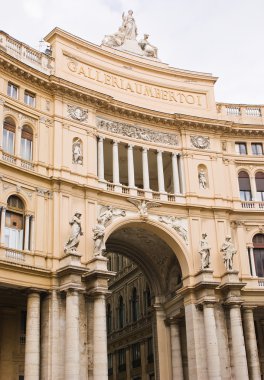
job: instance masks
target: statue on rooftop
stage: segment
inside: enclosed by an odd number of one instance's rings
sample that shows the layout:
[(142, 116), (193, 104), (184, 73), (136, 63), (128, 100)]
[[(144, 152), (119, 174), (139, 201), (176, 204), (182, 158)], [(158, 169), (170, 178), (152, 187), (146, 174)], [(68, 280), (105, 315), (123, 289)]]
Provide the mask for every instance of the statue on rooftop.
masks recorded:
[(144, 34), (144, 38), (139, 41), (139, 45), (144, 52), (147, 57), (150, 57), (157, 58), (157, 49), (156, 47), (149, 43), (148, 39), (149, 35), (148, 34)]
[(129, 10), (127, 15), (125, 17), (125, 13), (123, 11), (122, 18), (123, 22), (122, 26), (124, 27), (125, 33), (125, 39), (134, 40), (136, 40), (137, 34), (138, 34), (137, 29), (137, 28), (134, 17), (133, 16), (133, 11), (131, 10)]

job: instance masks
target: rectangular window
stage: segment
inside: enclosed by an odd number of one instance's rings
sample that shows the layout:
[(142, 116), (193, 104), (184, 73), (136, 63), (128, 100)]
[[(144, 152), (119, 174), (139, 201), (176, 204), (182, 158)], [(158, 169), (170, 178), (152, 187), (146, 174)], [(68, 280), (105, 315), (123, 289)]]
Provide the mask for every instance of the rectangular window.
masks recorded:
[(14, 150), (15, 134), (12, 130), (8, 129), (5, 127), (4, 126), (3, 133), (3, 150), (8, 153), (13, 155), (14, 154)]
[(32, 160), (32, 141), (28, 139), (21, 138), (21, 157), (24, 159), (29, 161)]
[(140, 367), (141, 365), (141, 360), (140, 347), (140, 343), (136, 343), (132, 345), (132, 366), (133, 368)]
[(126, 371), (126, 351), (125, 349), (121, 349), (119, 350), (118, 351), (118, 368), (119, 372)]
[(153, 346), (153, 338), (151, 337), (149, 337), (147, 341), (148, 355), (147, 357), (148, 363), (153, 363), (154, 359)]
[(251, 144), (252, 154), (255, 155), (263, 155), (263, 148), (262, 143), (253, 143)]
[(251, 201), (252, 199), (251, 191), (244, 190), (240, 190), (240, 199), (243, 201)]
[(25, 91), (24, 96), (24, 103), (32, 107), (35, 107), (35, 101), (36, 97), (35, 94), (31, 93), (27, 91)]
[(260, 202), (264, 201), (264, 191), (258, 191), (256, 194), (256, 200), (258, 201), (262, 201)]
[(248, 154), (247, 153), (247, 147), (246, 143), (240, 142), (236, 142), (235, 145), (236, 153), (242, 155)]
[(15, 99), (18, 99), (18, 87), (12, 83), (10, 82), (8, 82), (7, 95)]

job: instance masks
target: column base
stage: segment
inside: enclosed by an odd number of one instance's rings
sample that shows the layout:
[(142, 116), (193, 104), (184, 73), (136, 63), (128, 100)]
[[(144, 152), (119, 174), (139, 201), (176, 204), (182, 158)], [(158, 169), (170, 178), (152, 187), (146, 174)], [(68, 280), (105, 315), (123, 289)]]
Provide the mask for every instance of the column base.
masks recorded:
[(80, 260), (82, 255), (79, 253), (75, 252), (71, 251), (73, 252), (67, 252), (60, 260), (60, 267), (63, 267), (71, 265), (72, 266), (81, 266), (81, 264)]

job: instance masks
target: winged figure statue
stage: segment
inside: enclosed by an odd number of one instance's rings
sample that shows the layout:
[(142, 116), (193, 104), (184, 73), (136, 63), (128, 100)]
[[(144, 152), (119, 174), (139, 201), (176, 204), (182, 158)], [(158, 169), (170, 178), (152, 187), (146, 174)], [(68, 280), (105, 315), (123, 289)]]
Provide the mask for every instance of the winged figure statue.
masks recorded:
[(140, 217), (143, 218), (148, 218), (148, 211), (150, 208), (159, 207), (161, 206), (161, 204), (157, 202), (143, 200), (139, 200), (135, 198), (128, 198), (128, 201), (133, 204), (138, 208)]

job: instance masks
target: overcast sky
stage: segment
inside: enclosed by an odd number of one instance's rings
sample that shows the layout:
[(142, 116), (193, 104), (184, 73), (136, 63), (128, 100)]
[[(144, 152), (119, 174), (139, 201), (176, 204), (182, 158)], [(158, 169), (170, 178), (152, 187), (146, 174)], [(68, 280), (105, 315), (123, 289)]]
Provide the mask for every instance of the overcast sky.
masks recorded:
[(139, 39), (145, 33), (150, 34), (149, 41), (159, 48), (159, 59), (177, 68), (211, 73), (219, 78), (215, 90), (216, 100), (231, 103), (264, 104), (264, 0), (87, 0), (7, 0), (1, 2), (0, 21), (2, 30), (19, 40), (37, 48), (41, 39), (57, 26), (77, 36), (96, 44), (100, 44), (104, 35), (116, 32), (121, 23), (121, 16), (123, 11), (133, 10), (139, 33)]

